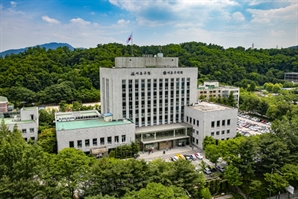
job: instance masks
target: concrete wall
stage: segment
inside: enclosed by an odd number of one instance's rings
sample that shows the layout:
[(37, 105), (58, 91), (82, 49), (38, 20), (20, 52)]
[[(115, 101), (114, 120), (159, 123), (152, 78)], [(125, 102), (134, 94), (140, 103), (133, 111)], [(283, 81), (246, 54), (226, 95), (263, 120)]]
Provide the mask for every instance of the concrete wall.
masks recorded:
[[(190, 106), (189, 107), (185, 107), (185, 122), (190, 124), (193, 125), (193, 137), (195, 138), (195, 142), (193, 144), (202, 149), (203, 145), (202, 146), (203, 141), (206, 136), (211, 136), (211, 133), (214, 132), (214, 138), (219, 140), (223, 139), (232, 138), (236, 136), (237, 119), (238, 109), (234, 108), (233, 108), (226, 110), (221, 110), (211, 111), (205, 112), (197, 110)], [(199, 123), (199, 126), (197, 126), (197, 123), (193, 124), (193, 120), (197, 121), (198, 119)], [(212, 129), (211, 125), (211, 122), (214, 121), (215, 125)], [(223, 120), (225, 120), (225, 126), (221, 125)], [(218, 128), (217, 125), (217, 121), (220, 121), (220, 125)], [(229, 119), (230, 121), (230, 125), (227, 125), (227, 120)], [(192, 118), (192, 123), (190, 123), (190, 118)], [(198, 144), (196, 144), (196, 139), (198, 139)], [(215, 134), (219, 131), (219, 135)], [(227, 135), (227, 130), (229, 130), (229, 132)], [(224, 131), (224, 134), (222, 134), (222, 131)], [(187, 116), (188, 118), (188, 123), (187, 120)]]
[[(78, 149), (80, 149), (85, 152), (90, 152), (90, 149), (93, 148), (107, 146), (107, 148), (114, 148), (118, 146), (120, 146), (120, 144), (125, 144), (121, 142), (121, 135), (126, 135), (126, 143), (130, 144), (131, 141), (135, 141), (135, 127), (133, 123), (129, 124), (127, 124), (110, 126), (106, 126), (94, 128), (77, 129), (69, 130), (65, 130), (57, 131), (57, 139), (58, 151), (59, 151), (65, 148), (69, 148), (69, 143), (70, 141), (74, 141), (74, 148), (78, 148), (77, 143), (78, 140), (82, 140), (82, 147)], [(107, 137), (108, 137), (111, 136), (112, 138), (112, 144), (107, 144)], [(119, 136), (119, 139), (120, 143), (115, 144), (114, 136)], [(105, 139), (105, 145), (100, 145), (100, 138), (101, 138), (104, 137)], [(97, 146), (93, 146), (93, 139), (97, 137)], [(85, 147), (85, 140), (88, 139), (90, 144), (89, 147)]]
[[(27, 141), (31, 138), (32, 138), (33, 136), (36, 141), (38, 138), (38, 123), (35, 121), (31, 121), (33, 122), (25, 122), (27, 123), (21, 122), (17, 122), (9, 124), (7, 124), (8, 127), (10, 131), (13, 131), (14, 125), (16, 124), (18, 128), (21, 132), (23, 132), (23, 129), (26, 129), (26, 133), (21, 133), (23, 134), (22, 135), (25, 140), (26, 137)], [(29, 130), (32, 129), (33, 129), (33, 132)]]
[(144, 68), (147, 66), (166, 67), (178, 67), (178, 58), (174, 57), (116, 57), (115, 60), (115, 67), (118, 68)]

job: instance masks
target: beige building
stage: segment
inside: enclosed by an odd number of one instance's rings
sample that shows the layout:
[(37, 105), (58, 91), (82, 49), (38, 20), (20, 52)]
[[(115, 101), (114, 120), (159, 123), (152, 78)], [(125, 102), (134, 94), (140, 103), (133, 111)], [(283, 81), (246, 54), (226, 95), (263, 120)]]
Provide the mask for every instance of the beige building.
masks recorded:
[(6, 97), (2, 96), (0, 96), (0, 113), (3, 112), (8, 112), (8, 99)]

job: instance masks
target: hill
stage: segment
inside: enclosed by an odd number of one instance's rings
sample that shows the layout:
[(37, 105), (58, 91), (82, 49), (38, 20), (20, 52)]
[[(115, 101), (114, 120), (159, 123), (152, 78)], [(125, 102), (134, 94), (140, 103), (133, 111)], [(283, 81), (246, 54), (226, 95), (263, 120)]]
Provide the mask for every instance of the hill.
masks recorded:
[[(57, 49), (58, 47), (62, 47), (66, 46), (67, 47), (71, 50), (72, 50), (75, 48), (70, 45), (66, 43), (64, 43), (50, 42), (52, 43), (48, 43), (34, 46), (32, 47), (36, 47), (38, 46), (42, 48), (46, 48), (46, 50), (51, 49)], [(15, 49), (7, 50), (0, 53), (0, 56), (5, 57), (7, 55), (14, 54), (18, 54), (22, 52), (23, 52), (29, 48), (30, 47), (25, 47), (27, 48)]]

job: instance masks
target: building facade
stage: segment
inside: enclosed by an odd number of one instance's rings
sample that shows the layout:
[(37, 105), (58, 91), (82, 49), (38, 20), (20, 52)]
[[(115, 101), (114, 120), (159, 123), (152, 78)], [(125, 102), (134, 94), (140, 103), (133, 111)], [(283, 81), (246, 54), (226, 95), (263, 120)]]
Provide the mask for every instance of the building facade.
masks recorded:
[(223, 140), (235, 137), (236, 133), (237, 119), (238, 109), (236, 108), (229, 107), (212, 103), (202, 102), (198, 102), (185, 107), (185, 122), (193, 126), (192, 133), (192, 144), (197, 147), (202, 149), (203, 145), (202, 144), (206, 136), (211, 136), (218, 140)]
[(0, 96), (0, 113), (3, 112), (8, 112), (8, 99), (6, 97), (2, 96)]
[(56, 131), (57, 139), (57, 146), (59, 151), (65, 148), (74, 148), (82, 150), (84, 152), (88, 153), (93, 151), (97, 151), (99, 153), (105, 153), (109, 150), (125, 144), (129, 144), (135, 141), (135, 126), (130, 120), (122, 119), (114, 120), (112, 114), (110, 113), (102, 115), (95, 110), (91, 110), (89, 111), (67, 112), (60, 112), (55, 114)]
[(298, 83), (298, 72), (287, 72), (285, 73), (284, 74), (284, 80), (287, 81), (295, 83)]
[(197, 92), (197, 99), (204, 99), (208, 100), (212, 97), (215, 99), (219, 97), (224, 98), (228, 98), (231, 92), (233, 92), (234, 98), (238, 107), (239, 106), (239, 102), (240, 90), (238, 87), (226, 86), (219, 86), (219, 82), (217, 81), (206, 81), (201, 85), (199, 85)]
[(20, 110), (21, 111), (12, 112), (0, 113), (0, 118), (4, 118), (4, 121), (10, 131), (12, 131), (15, 125), (17, 125), (17, 127), (22, 133), (23, 138), (27, 141), (30, 139), (34, 141), (36, 141), (38, 137), (39, 116), (37, 107), (25, 107)]
[[(191, 126), (183, 124), (184, 118), (184, 106), (192, 103), (196, 101), (197, 95), (196, 91), (197, 85), (197, 78), (198, 68), (184, 68), (178, 67), (178, 58), (170, 57), (162, 57), (162, 53), (155, 57), (117, 57), (115, 60), (115, 68), (100, 68), (101, 109), (103, 113), (111, 112), (115, 119), (122, 118), (128, 118), (132, 120), (137, 128), (136, 131), (136, 141), (139, 142), (141, 149), (145, 150), (153, 146), (159, 149), (168, 148), (160, 142), (168, 142), (167, 147), (178, 145), (183, 141), (178, 141), (180, 138), (178, 134), (184, 135), (188, 138), (183, 138), (185, 143), (189, 140), (188, 130)], [(143, 140), (150, 140), (150, 143)]]

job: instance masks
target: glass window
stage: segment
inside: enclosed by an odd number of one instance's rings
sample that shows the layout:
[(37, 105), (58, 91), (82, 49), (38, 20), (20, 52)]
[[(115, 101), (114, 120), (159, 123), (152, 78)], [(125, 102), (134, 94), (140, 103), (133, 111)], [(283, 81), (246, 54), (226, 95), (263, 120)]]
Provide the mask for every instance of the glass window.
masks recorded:
[(30, 133), (34, 133), (34, 128), (30, 128)]
[(221, 126), (220, 125), (220, 121), (218, 119), (217, 123), (217, 127)]
[(74, 148), (74, 141), (69, 141), (69, 146), (70, 148)]
[(196, 144), (198, 144), (198, 139), (196, 139)]
[(114, 142), (117, 143), (119, 143), (119, 136), (115, 136), (114, 138)]
[(101, 139), (100, 137), (100, 145), (104, 145), (105, 143), (104, 139), (105, 140), (106, 139), (102, 137)]
[(199, 126), (199, 120), (197, 120), (197, 126)]
[(190, 116), (190, 125), (192, 122), (192, 118)]
[(33, 137), (29, 138), (33, 141), (35, 141), (35, 137)]
[(211, 136), (214, 136), (214, 132), (211, 132)]
[(80, 148), (82, 147), (82, 140), (78, 140), (77, 143), (77, 147)]
[(227, 130), (227, 134), (231, 133), (230, 132), (230, 130)]
[(93, 141), (93, 146), (97, 146), (97, 138), (94, 138)]
[(126, 135), (122, 135), (121, 138), (122, 136), (122, 143), (125, 143), (126, 141)]
[(219, 135), (219, 131), (218, 132), (217, 130), (216, 135)]
[(195, 138), (193, 136), (192, 138), (192, 142), (194, 143), (195, 142)]
[(225, 134), (225, 131), (223, 129), (222, 134)]
[(222, 126), (225, 126), (225, 120), (222, 120)]
[(215, 121), (212, 121), (211, 123), (211, 127), (214, 128), (215, 124)]
[(230, 125), (230, 119), (227, 120), (227, 125)]
[(189, 120), (188, 116), (186, 116), (186, 122), (190, 121)]
[(91, 140), (87, 139), (85, 141), (85, 147), (89, 147), (90, 145), (90, 141)]
[(27, 133), (26, 129), (22, 129), (22, 133)]
[(196, 134), (199, 135), (199, 131), (197, 129)]
[(107, 144), (112, 144), (112, 137), (107, 137)]

